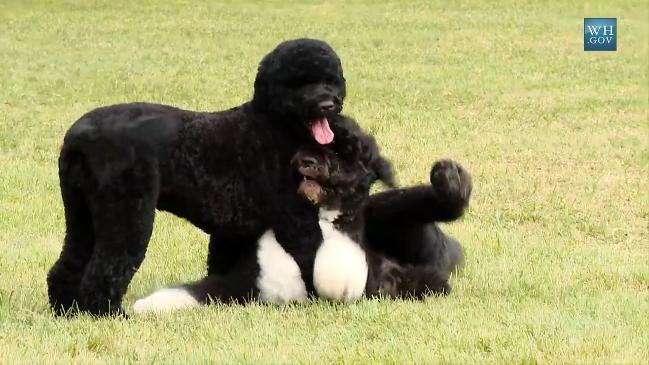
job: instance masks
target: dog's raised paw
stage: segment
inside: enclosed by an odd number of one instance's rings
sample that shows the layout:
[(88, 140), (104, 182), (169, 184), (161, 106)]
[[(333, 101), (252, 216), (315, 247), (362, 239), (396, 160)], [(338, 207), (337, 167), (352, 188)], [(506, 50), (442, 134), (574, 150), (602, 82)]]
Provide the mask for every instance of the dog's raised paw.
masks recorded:
[(472, 179), (468, 172), (457, 162), (449, 159), (436, 161), (431, 170), (430, 181), (435, 192), (438, 197), (443, 200), (457, 202), (467, 206), (471, 195), (472, 187)]

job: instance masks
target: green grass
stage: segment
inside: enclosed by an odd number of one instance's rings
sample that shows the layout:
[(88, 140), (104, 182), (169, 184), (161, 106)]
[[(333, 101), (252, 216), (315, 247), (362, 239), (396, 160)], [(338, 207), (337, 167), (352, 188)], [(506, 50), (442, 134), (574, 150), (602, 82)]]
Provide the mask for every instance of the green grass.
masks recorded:
[[(508, 363), (647, 363), (649, 359), (649, 61), (649, 5), (642, 1), (542, 2), (423, 1), (414, 3), (334, 2), (287, 5), (283, 3), (163, 1), (1, 1), (0, 12), (0, 364), (23, 363), (330, 363)], [(216, 306), (165, 316), (135, 317), (130, 320), (53, 319), (48, 310), (44, 276), (60, 252), (64, 230), (56, 167), (58, 151), (65, 129), (84, 112), (99, 105), (136, 100), (154, 101), (197, 110), (217, 110), (240, 104), (250, 97), (257, 62), (281, 40), (304, 36), (327, 39), (342, 57), (349, 89), (346, 111), (377, 137), (386, 155), (394, 162), (401, 185), (423, 182), (434, 159), (450, 156), (464, 164), (475, 178), (474, 200), (464, 220), (443, 227), (463, 243), (468, 257), (466, 270), (452, 280), (455, 290), (448, 298), (430, 298), (424, 302), (364, 300), (350, 305), (335, 305), (320, 301), (302, 306)], [(160, 213), (146, 260), (130, 286), (125, 305), (161, 286), (202, 276), (208, 236), (173, 216)], [(618, 17), (618, 52), (583, 52), (583, 17)]]

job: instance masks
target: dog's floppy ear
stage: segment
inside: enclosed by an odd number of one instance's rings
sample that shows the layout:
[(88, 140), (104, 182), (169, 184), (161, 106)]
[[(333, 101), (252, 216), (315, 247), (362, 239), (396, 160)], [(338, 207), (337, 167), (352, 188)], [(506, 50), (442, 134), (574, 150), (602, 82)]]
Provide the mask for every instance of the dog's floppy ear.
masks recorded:
[(360, 152), (360, 158), (364, 163), (375, 175), (376, 179), (381, 181), (388, 187), (392, 188), (396, 187), (396, 184), (392, 167), (392, 164), (385, 158), (381, 154), (377, 143), (374, 137), (366, 134), (361, 136), (358, 140)]
[(380, 155), (371, 163), (371, 168), (375, 173), (378, 179), (384, 183), (388, 187), (392, 188), (396, 187), (396, 184), (392, 167), (391, 163)]
[(365, 135), (361, 138), (359, 138), (362, 152), (362, 158), (375, 175), (377, 179), (383, 182), (387, 187), (394, 188), (396, 185), (392, 164), (385, 158), (381, 154), (377, 143), (374, 137), (370, 135)]
[(374, 137), (362, 131), (360, 127), (352, 118), (342, 115), (340, 115), (332, 126), (335, 133), (337, 153), (348, 161), (360, 161), (364, 168), (371, 171), (376, 179), (381, 180), (387, 187), (396, 187), (396, 184), (391, 163), (382, 156), (377, 143)]

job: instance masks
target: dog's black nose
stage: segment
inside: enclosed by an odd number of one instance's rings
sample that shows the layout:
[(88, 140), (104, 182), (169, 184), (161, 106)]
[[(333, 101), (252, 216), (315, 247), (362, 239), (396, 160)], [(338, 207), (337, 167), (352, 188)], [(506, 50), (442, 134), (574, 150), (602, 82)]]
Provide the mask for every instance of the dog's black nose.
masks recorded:
[(315, 158), (307, 156), (303, 157), (302, 157), (300, 161), (302, 167), (311, 167), (317, 164), (317, 160)]
[(333, 100), (323, 100), (325, 101), (321, 101), (318, 105), (321, 110), (325, 112), (335, 109), (336, 105)]

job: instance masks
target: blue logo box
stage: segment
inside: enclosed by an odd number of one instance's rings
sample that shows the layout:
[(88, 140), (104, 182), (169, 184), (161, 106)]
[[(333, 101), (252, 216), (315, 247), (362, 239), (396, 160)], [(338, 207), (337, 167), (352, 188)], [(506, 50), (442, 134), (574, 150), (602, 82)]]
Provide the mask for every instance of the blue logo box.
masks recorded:
[(617, 51), (617, 18), (584, 18), (584, 51)]

